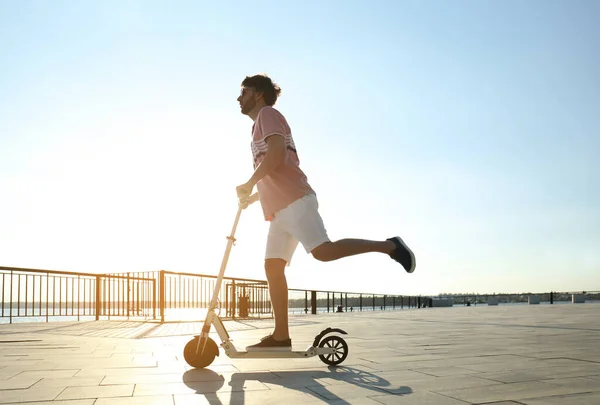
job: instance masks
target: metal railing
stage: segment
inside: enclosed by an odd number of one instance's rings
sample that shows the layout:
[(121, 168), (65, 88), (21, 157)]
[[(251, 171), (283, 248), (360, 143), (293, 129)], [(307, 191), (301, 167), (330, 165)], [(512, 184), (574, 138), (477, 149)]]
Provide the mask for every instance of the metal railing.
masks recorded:
[[(159, 307), (159, 317), (161, 322), (172, 320), (203, 320), (216, 284), (216, 276), (160, 270), (148, 272), (129, 273), (134, 276), (144, 278), (152, 278), (157, 280)], [(363, 311), (420, 308), (427, 302), (423, 297), (312, 290), (288, 289), (288, 313), (293, 314), (315, 314), (319, 313)], [(219, 296), (219, 314), (226, 319), (273, 317), (267, 281), (262, 280), (224, 277)]]
[[(217, 276), (160, 270), (146, 272), (128, 273), (132, 276), (156, 280), (157, 297), (157, 317), (163, 322), (170, 320), (201, 320), (205, 315), (214, 291)], [(249, 315), (256, 316), (272, 316), (266, 281), (224, 277), (219, 294), (218, 308), (219, 314), (225, 318), (235, 318), (237, 313), (239, 292), (252, 290), (252, 299), (249, 303), (250, 308)], [(117, 273), (112, 276), (124, 276), (124, 273)], [(236, 286), (242, 287), (238, 290)]]
[[(421, 307), (427, 303), (424, 297), (365, 293), (329, 291), (290, 290), (290, 297), (295, 291), (304, 295), (304, 299), (290, 299), (289, 307), (293, 308), (292, 312), (312, 313), (369, 311), (403, 309), (416, 308)], [(303, 306), (298, 305), (304, 301)]]
[[(29, 320), (47, 321), (64, 319), (91, 320), (122, 318), (131, 319), (157, 319), (161, 321), (202, 320), (206, 314), (216, 283), (216, 276), (188, 273), (179, 273), (162, 270), (158, 271), (102, 274), (10, 267), (0, 267), (0, 292), (2, 305), (0, 309), (0, 323)], [(361, 311), (413, 308), (420, 307), (421, 297), (409, 297), (333, 291), (315, 291), (289, 288), (289, 314), (312, 314), (332, 312)], [(225, 277), (219, 295), (218, 313), (225, 318), (257, 318), (273, 316), (267, 281)]]
[(600, 302), (600, 291), (574, 291), (560, 292), (550, 291), (552, 292), (531, 293), (533, 292), (513, 293), (481, 294), (440, 294), (434, 298), (441, 298), (452, 299), (455, 306), (478, 305), (488, 305), (490, 298), (494, 298), (499, 305), (516, 304), (529, 304), (529, 297), (533, 296), (538, 298), (540, 304), (550, 304), (567, 303), (572, 302), (572, 295), (582, 295), (585, 302)]
[[(216, 276), (188, 273), (179, 273), (163, 270), (158, 271), (109, 274), (95, 274), (65, 271), (32, 269), (9, 267), (0, 267), (0, 323), (27, 320), (58, 320), (63, 318), (80, 320), (121, 319), (153, 319), (162, 321), (203, 320), (215, 287)], [(435, 298), (451, 298), (454, 305), (487, 305), (490, 297), (495, 297), (499, 304), (527, 303), (529, 295), (536, 295), (542, 304), (571, 301), (571, 294), (583, 294), (585, 301), (600, 301), (600, 291), (567, 293), (563, 292), (506, 294), (441, 294), (436, 297), (408, 296), (331, 291), (288, 289), (288, 306), (290, 314), (308, 314), (388, 310), (430, 307)], [(224, 318), (257, 318), (273, 316), (267, 281), (224, 277), (219, 296), (218, 314)]]
[(66, 318), (86, 319), (137, 318), (156, 318), (156, 280), (152, 279), (125, 275), (93, 274), (66, 271), (33, 269), (10, 267), (0, 267), (0, 294), (1, 300), (0, 319), (7, 319), (11, 324), (15, 318), (51, 321)]

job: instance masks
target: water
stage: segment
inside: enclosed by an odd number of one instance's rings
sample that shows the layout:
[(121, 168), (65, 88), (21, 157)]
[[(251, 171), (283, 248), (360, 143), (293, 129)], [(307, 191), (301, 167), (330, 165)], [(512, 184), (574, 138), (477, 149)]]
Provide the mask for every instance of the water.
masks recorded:
[[(47, 318), (45, 308), (36, 308), (34, 313), (31, 307), (27, 307), (27, 316), (25, 316), (25, 309), (23, 305), (20, 309), (13, 307), (12, 312), (12, 323), (19, 323), (51, 322), (66, 321), (91, 321), (95, 320), (95, 314), (89, 314), (89, 310), (86, 308), (86, 314), (75, 315), (70, 315), (70, 308), (68, 309), (69, 315), (52, 315), (52, 311), (50, 308)], [(177, 309), (165, 309), (165, 320), (170, 321), (202, 321), (206, 316), (207, 310), (204, 308), (181, 308)], [(3, 314), (0, 318), (0, 325), (10, 323), (10, 307), (5, 305)], [(293, 307), (288, 310), (289, 315), (298, 315), (305, 314), (305, 309), (302, 307)], [(381, 311), (380, 307), (366, 306), (362, 308), (362, 312), (366, 312)], [(498, 306), (530, 305), (526, 302), (515, 302), (513, 303), (499, 303)], [(271, 313), (260, 314), (252, 315), (253, 318), (271, 318)], [(150, 320), (153, 316), (145, 317), (135, 317), (132, 312), (131, 320)], [(111, 314), (110, 319), (121, 320), (126, 320), (126, 317)], [(317, 307), (317, 314), (327, 313), (327, 307)], [(570, 304), (572, 305), (571, 301), (554, 301), (554, 305)], [(401, 310), (399, 305), (394, 309), (390, 306), (386, 306), (384, 311)], [(599, 304), (600, 300), (586, 300), (586, 304), (594, 303)], [(223, 317), (226, 311), (217, 309), (217, 314)], [(335, 313), (337, 308), (329, 307), (329, 313)], [(471, 306), (488, 306), (487, 302)], [(454, 307), (465, 307), (465, 304), (455, 304)], [(542, 301), (539, 305), (550, 305), (550, 303)], [(350, 308), (344, 308), (345, 313), (351, 313)], [(355, 307), (353, 312), (361, 312), (360, 308)], [(99, 318), (103, 320), (110, 318), (104, 315)], [(308, 308), (308, 314), (311, 314), (311, 308)], [(159, 311), (157, 310), (157, 320), (159, 317)], [(151, 309), (147, 312), (151, 314)], [(404, 309), (410, 309), (405, 306)]]
[[(13, 307), (12, 312), (12, 323), (40, 322), (73, 321), (91, 321), (95, 320), (95, 314), (90, 314), (87, 309), (85, 314), (77, 315), (76, 310), (74, 316), (68, 309), (68, 315), (64, 315), (65, 311), (63, 307), (63, 315), (58, 315), (58, 309), (53, 316), (52, 309), (49, 309), (47, 318), (45, 308), (36, 308), (34, 313), (31, 307), (27, 307), (27, 315), (25, 315), (25, 309), (23, 305), (20, 309)], [(206, 316), (207, 308), (188, 308), (168, 309), (165, 309), (165, 320), (188, 321), (194, 321), (203, 320)], [(0, 316), (0, 324), (6, 324), (10, 323), (10, 316), (11, 311), (9, 306), (5, 306), (4, 311), (4, 316)], [(288, 314), (295, 315), (305, 314), (304, 307), (294, 307), (289, 309)], [(269, 318), (273, 317), (270, 313), (252, 315), (253, 318), (259, 317)], [(316, 312), (320, 314), (327, 313), (327, 307), (318, 307)], [(145, 319), (150, 320), (153, 316), (145, 317), (135, 317), (132, 311), (130, 319)], [(127, 317), (111, 315), (110, 319), (127, 319)], [(362, 312), (373, 311), (373, 307), (363, 307)], [(225, 311), (217, 309), (216, 313), (220, 316), (225, 316)], [(329, 313), (334, 313), (336, 308), (329, 307)], [(102, 315), (100, 319), (108, 319), (108, 316)], [(360, 312), (360, 308), (354, 308), (354, 312)], [(380, 311), (380, 307), (376, 307), (374, 311)], [(386, 310), (392, 310), (392, 307), (386, 307)], [(160, 316), (157, 308), (157, 320)], [(311, 313), (310, 307), (307, 314)], [(147, 310), (150, 315), (152, 310)], [(396, 310), (400, 309), (399, 305)], [(350, 312), (349, 309), (345, 312)]]

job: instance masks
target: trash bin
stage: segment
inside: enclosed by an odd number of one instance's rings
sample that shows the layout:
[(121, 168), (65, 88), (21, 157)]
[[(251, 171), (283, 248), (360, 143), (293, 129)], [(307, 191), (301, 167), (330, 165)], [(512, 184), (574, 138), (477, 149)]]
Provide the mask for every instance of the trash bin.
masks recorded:
[(249, 314), (249, 297), (245, 296), (240, 296), (242, 297), (239, 297), (238, 305), (239, 311), (239, 317), (243, 318), (247, 318)]

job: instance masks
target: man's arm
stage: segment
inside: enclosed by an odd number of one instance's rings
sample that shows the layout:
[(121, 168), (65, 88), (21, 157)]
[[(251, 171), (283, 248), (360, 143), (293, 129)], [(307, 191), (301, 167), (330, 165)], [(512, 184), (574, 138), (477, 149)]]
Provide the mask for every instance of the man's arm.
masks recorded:
[(266, 140), (267, 146), (267, 152), (261, 163), (258, 165), (249, 181), (237, 187), (236, 190), (239, 200), (243, 200), (248, 199), (255, 185), (262, 179), (270, 173), (282, 163), (285, 157), (286, 148), (285, 139), (283, 135), (274, 134), (269, 136)]
[(254, 172), (247, 184), (253, 188), (258, 182), (270, 173), (282, 163), (285, 157), (286, 148), (285, 137), (277, 134), (269, 136), (266, 140), (268, 147), (266, 155)]

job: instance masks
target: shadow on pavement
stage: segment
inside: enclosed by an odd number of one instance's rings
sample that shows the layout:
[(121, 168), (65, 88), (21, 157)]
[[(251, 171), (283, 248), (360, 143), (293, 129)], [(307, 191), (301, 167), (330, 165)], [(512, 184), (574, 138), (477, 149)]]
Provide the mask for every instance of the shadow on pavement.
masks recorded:
[(209, 369), (192, 369), (183, 374), (183, 382), (190, 388), (196, 391), (197, 395), (204, 395), (210, 405), (226, 405), (218, 395), (231, 391), (230, 405), (241, 405), (245, 403), (245, 393), (244, 388), (247, 382), (254, 381), (276, 385), (293, 390), (298, 390), (325, 402), (335, 401), (339, 405), (351, 405), (347, 401), (333, 393), (328, 388), (332, 386), (319, 380), (326, 379), (344, 382), (359, 387), (371, 390), (375, 393), (380, 394), (406, 395), (412, 393), (412, 388), (405, 386), (395, 388), (386, 380), (372, 373), (351, 367), (337, 367), (329, 366), (328, 371), (314, 370), (271, 372), (267, 371), (263, 372), (233, 373), (228, 384), (231, 388), (218, 392), (226, 383), (224, 377)]

